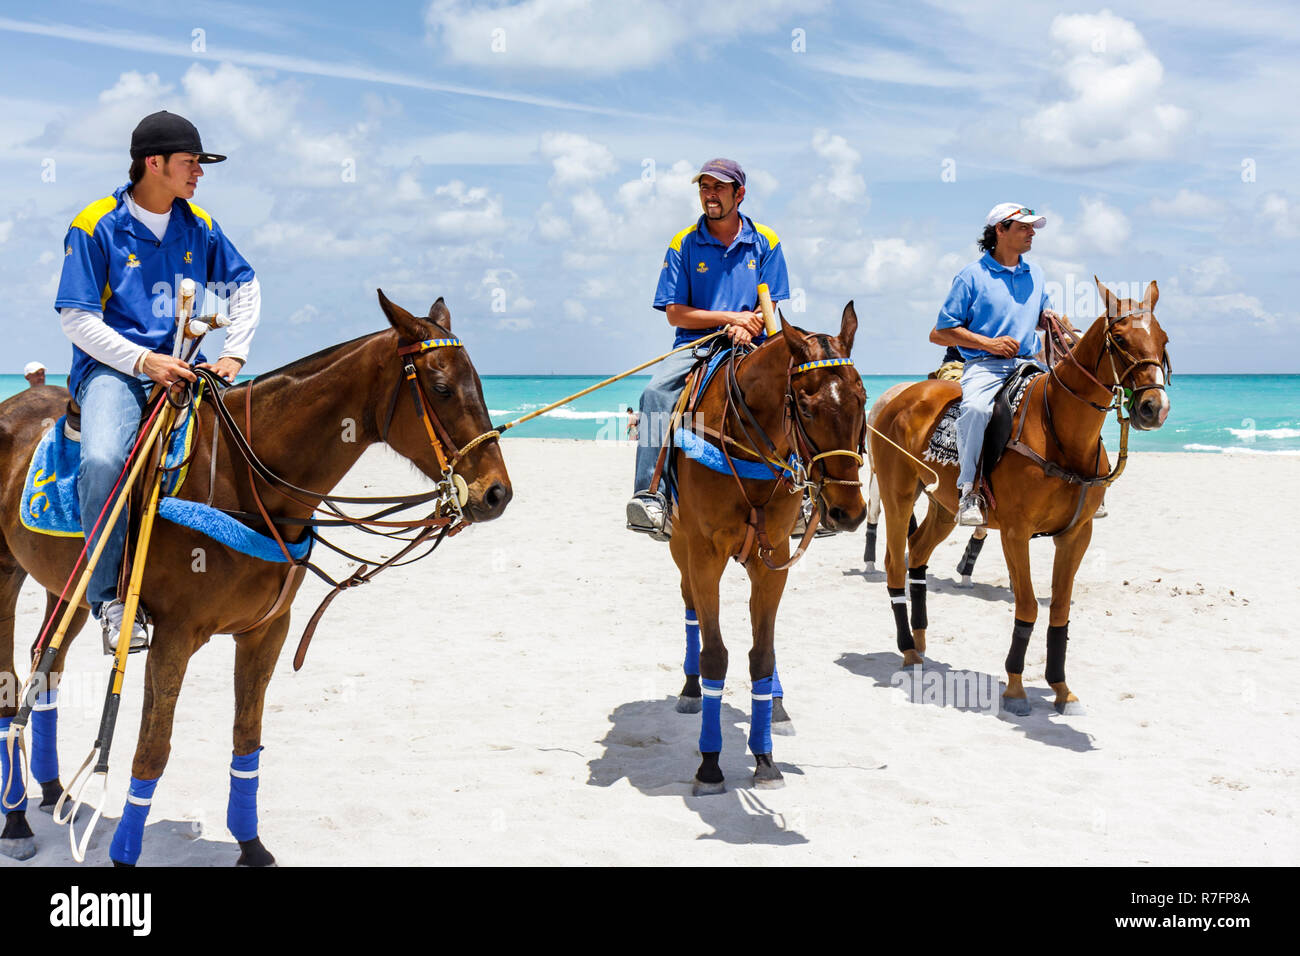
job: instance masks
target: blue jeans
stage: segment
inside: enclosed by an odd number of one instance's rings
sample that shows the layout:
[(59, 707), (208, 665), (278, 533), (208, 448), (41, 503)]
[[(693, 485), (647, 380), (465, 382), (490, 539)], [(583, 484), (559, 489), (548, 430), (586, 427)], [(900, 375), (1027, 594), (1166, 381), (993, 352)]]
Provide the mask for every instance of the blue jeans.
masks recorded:
[(634, 493), (649, 489), (657, 459), (665, 440), (671, 414), (684, 386), (687, 375), (696, 362), (692, 350), (685, 350), (662, 361), (658, 371), (642, 394), (640, 401), (640, 425), (636, 457)]
[[(81, 454), (77, 486), (82, 528), (89, 540), (89, 555), (103, 535), (102, 530), (92, 538), (91, 531), (109, 499), (137, 436), (141, 418), (147, 399), (147, 383), (100, 364), (88, 373), (79, 386), (77, 400), (81, 408)], [(100, 605), (116, 598), (126, 533), (126, 516), (124, 512), (108, 535), (106, 547), (91, 577), (86, 596), (93, 613), (98, 614)]]
[(1032, 360), (1016, 356), (1015, 358), (990, 358), (970, 360), (965, 363), (961, 379), (962, 399), (956, 427), (960, 471), (958, 481), (959, 488), (966, 484), (973, 484), (987, 426), (990, 419), (994, 400), (998, 390), (1012, 372)]

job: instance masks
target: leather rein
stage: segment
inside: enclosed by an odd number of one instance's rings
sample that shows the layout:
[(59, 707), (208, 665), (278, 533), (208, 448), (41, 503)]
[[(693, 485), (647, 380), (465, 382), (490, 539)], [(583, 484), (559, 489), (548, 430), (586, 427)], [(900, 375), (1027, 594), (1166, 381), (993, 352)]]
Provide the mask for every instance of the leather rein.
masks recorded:
[[(820, 519), (820, 508), (815, 508), (797, 548), (786, 562), (775, 566), (769, 556), (776, 550), (766, 532), (765, 510), (783, 485), (790, 495), (811, 488), (814, 500), (820, 499), (824, 486), (830, 484), (861, 486), (861, 481), (830, 478), (824, 459), (835, 456), (852, 457), (860, 468), (863, 462), (865, 431), (859, 437), (858, 450), (838, 449), (820, 452), (800, 422), (794, 390), (794, 376), (816, 369), (853, 364), (850, 358), (821, 359), (795, 366), (792, 358), (787, 370), (782, 416), (782, 439), (793, 451), (783, 460), (773, 440), (764, 431), (746, 401), (738, 380), (738, 365), (751, 352), (740, 357), (734, 349), (728, 359), (724, 409), (717, 436), (725, 460), (749, 509), (745, 539), (734, 559), (744, 565), (756, 543), (758, 556), (771, 571), (785, 570), (794, 565), (806, 551)], [(727, 447), (733, 444), (763, 460), (772, 471), (774, 484), (766, 500), (759, 504), (751, 500)], [(743, 445), (727, 435), (727, 423), (733, 417), (750, 446)], [(821, 477), (813, 481), (810, 471), (815, 464), (819, 469)]]
[[(1079, 486), (1078, 498), (1073, 516), (1065, 527), (1055, 532), (1043, 532), (1035, 535), (1056, 537), (1072, 529), (1081, 515), (1087, 491), (1096, 486), (1110, 487), (1125, 470), (1128, 454), (1128, 438), (1132, 406), (1144, 391), (1154, 389), (1165, 390), (1165, 384), (1151, 384), (1129, 387), (1124, 384), (1138, 369), (1153, 365), (1162, 368), (1166, 385), (1172, 378), (1172, 365), (1165, 348), (1160, 359), (1135, 359), (1113, 334), (1112, 329), (1119, 321), (1143, 314), (1154, 316), (1152, 309), (1143, 307), (1108, 319), (1104, 342), (1091, 372), (1084, 367), (1065, 343), (1066, 336), (1057, 319), (1050, 320), (1046, 338), (1049, 354), (1058, 351), (1098, 388), (1111, 394), (1111, 400), (1106, 406), (1099, 405), (1069, 388), (1057, 373), (1058, 362), (1049, 362), (1049, 376), (1066, 394), (1104, 414), (1114, 409), (1120, 428), (1120, 449), (1116, 464), (1109, 474), (1084, 477), (1045, 458), (1024, 443), (1021, 438), (1028, 415), (1028, 396), (1013, 438), (1006, 447), (1035, 462), (1048, 476)], [(1052, 440), (1060, 450), (1065, 450), (1053, 420), (1045, 379), (1041, 397), (1044, 422)], [(1103, 358), (1109, 356), (1115, 384), (1107, 387), (1096, 378)], [(1094, 472), (1099, 471), (1103, 445), (1099, 436), (1095, 456)], [(1121, 376), (1115, 361), (1116, 351), (1128, 365)]]
[[(469, 523), (462, 510), (468, 495), (468, 486), (455, 469), (469, 451), (486, 441), (499, 438), (499, 431), (491, 429), (458, 448), (431, 404), (416, 371), (413, 357), (431, 349), (463, 346), (459, 339), (449, 336), (399, 346), (397, 350), (415, 410), (425, 429), (443, 475), (430, 492), (403, 496), (352, 496), (330, 495), (301, 488), (276, 474), (260, 460), (252, 448), (252, 392), (255, 381), (247, 383), (245, 424), (242, 433), (221, 392), (229, 386), (206, 369), (194, 368), (217, 400), (210, 404), (219, 423), (214, 423), (214, 455), (216, 447), (216, 432), (222, 424), (246, 466), (257, 513), (221, 509), (238, 520), (264, 522), (290, 567), (272, 608), (235, 634), (251, 631), (278, 615), (308, 569), (332, 587), (306, 626), (294, 657), (294, 669), (299, 670), (320, 617), (340, 591), (369, 582), (381, 570), (410, 564), (431, 554), (444, 540), (462, 531)], [(339, 582), (306, 559), (294, 560), (278, 525), (305, 527), (309, 536), (360, 565), (353, 574)], [(323, 526), (348, 527), (408, 543), (387, 560), (369, 560), (352, 554), (327, 541), (316, 529)], [(335, 518), (271, 517), (257, 488), (259, 480), (286, 498), (312, 511), (323, 510)], [(389, 520), (389, 516), (432, 501), (434, 509), (421, 519)], [(360, 518), (341, 511), (339, 504), (384, 505), (380, 510)], [(401, 386), (397, 383), (380, 435), (386, 443)], [(401, 560), (432, 538), (429, 550), (408, 560)], [(416, 531), (411, 538), (401, 537), (403, 531)]]

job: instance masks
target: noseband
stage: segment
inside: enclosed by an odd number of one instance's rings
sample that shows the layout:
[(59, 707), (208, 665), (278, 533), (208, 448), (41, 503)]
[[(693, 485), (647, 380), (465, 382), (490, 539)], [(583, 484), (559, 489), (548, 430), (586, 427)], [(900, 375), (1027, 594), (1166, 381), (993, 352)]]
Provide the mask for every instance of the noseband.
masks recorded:
[[(1160, 359), (1135, 359), (1124, 347), (1111, 330), (1119, 321), (1140, 315), (1154, 316), (1152, 309), (1145, 308), (1130, 311), (1107, 321), (1105, 347), (1094, 368), (1094, 375), (1099, 369), (1103, 353), (1109, 356), (1116, 385), (1115, 404), (1126, 403), (1130, 411), (1143, 392), (1155, 389), (1164, 392), (1166, 386), (1172, 379), (1172, 368), (1167, 349), (1163, 349)], [(1148, 366), (1161, 367), (1164, 382), (1127, 387), (1123, 385), (1136, 370)], [(1121, 376), (1114, 360), (1117, 352), (1123, 361), (1129, 363)]]

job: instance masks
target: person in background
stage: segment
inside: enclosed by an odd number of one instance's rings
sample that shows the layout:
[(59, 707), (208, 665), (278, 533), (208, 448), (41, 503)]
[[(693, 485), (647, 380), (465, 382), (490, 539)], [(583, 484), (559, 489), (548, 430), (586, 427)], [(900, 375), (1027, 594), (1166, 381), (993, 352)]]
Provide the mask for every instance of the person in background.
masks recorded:
[(30, 387), (45, 385), (46, 367), (38, 361), (32, 361), (27, 364), (23, 371), (24, 376)]

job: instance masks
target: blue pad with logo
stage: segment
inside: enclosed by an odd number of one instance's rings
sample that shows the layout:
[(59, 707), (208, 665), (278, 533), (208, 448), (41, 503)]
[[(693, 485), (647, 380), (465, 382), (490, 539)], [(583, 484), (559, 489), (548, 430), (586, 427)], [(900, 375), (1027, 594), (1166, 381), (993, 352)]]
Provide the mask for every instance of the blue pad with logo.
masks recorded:
[[(77, 477), (80, 460), (80, 442), (69, 439), (64, 432), (65, 416), (61, 416), (39, 442), (29, 465), (22, 494), (19, 517), (23, 526), (34, 532), (61, 537), (84, 537), (80, 522), (80, 507), (77, 492)], [(195, 418), (190, 407), (186, 409), (172, 434), (167, 453), (167, 466), (174, 468), (190, 454), (194, 435)], [(169, 495), (177, 493), (185, 478), (187, 467), (167, 472), (163, 482), (163, 494)]]

